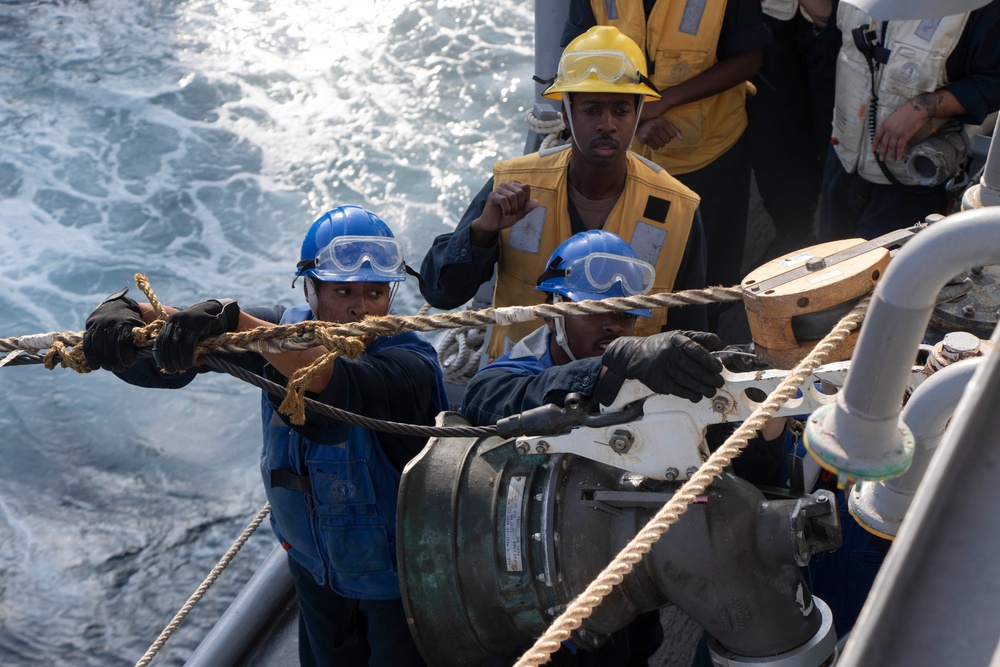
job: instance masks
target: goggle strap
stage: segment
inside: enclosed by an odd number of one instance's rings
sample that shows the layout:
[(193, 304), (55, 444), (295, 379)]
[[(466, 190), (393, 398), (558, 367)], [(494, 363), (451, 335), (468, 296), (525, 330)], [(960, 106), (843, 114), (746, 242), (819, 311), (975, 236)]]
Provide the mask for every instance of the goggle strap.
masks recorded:
[(640, 72), (638, 72), (639, 79), (640, 83), (642, 83), (650, 87), (657, 94), (661, 94), (659, 90), (655, 84), (648, 77), (644, 75)]
[(298, 278), (304, 275), (305, 271), (315, 268), (316, 264), (316, 260), (314, 259), (300, 260), (296, 265), (297, 270), (291, 286), (294, 288)]
[(421, 292), (424, 293), (425, 283), (422, 277), (419, 272), (415, 271), (414, 269), (404, 262), (403, 266), (405, 271), (407, 274), (416, 278), (418, 282)]
[(554, 83), (557, 77), (554, 76), (546, 79), (542, 78), (537, 75), (533, 75), (532, 78), (533, 81), (541, 85), (550, 85)]
[(562, 277), (566, 275), (565, 269), (561, 269), (555, 268), (564, 260), (559, 256), (555, 256), (552, 260), (546, 268), (546, 269), (539, 277), (536, 282), (536, 286), (540, 285), (545, 281), (551, 278), (558, 277)]

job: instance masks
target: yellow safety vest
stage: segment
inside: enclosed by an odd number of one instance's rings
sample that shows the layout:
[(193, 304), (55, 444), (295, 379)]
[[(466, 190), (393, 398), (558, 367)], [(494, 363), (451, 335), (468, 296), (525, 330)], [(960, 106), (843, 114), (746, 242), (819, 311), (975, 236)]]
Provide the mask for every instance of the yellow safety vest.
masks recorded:
[[(634, 40), (643, 50), (653, 65), (651, 79), (662, 92), (703, 72), (717, 63), (717, 47), (727, 0), (660, 0), (654, 5), (647, 22), (642, 1), (590, 0), (598, 25), (613, 25)], [(633, 150), (657, 163), (673, 174), (688, 173), (705, 167), (734, 145), (747, 127), (745, 101), (748, 84), (742, 83), (721, 93), (670, 109), (662, 117), (680, 129), (683, 139), (676, 138), (655, 151), (635, 140)]]
[[(538, 277), (545, 271), (548, 259), (557, 246), (572, 235), (567, 178), (571, 147), (567, 145), (494, 164), (494, 180), (496, 184), (515, 181), (531, 185), (531, 197), (539, 201), (540, 206), (500, 236), (500, 251), (494, 295), (494, 307), (537, 305), (544, 302), (546, 295), (535, 289)], [(639, 258), (654, 265), (656, 273), (652, 293), (671, 292), (685, 251), (694, 215), (700, 201), (697, 195), (658, 166), (628, 152), (626, 186), (601, 229), (627, 240)], [(511, 346), (538, 327), (537, 320), (505, 327), (494, 325), (486, 348), (491, 359), (499, 357)], [(639, 318), (635, 335), (648, 335), (659, 332), (666, 321), (666, 308), (654, 309), (652, 318)]]
[[(935, 91), (947, 83), (946, 60), (959, 41), (969, 14), (965, 13), (933, 19), (888, 22), (884, 46), (891, 51), (887, 63), (879, 66), (876, 72), (876, 82), (878, 97), (877, 125), (881, 125), (892, 112), (920, 93)], [(874, 30), (881, 40), (882, 24), (873, 20), (868, 14), (845, 2), (839, 4), (837, 22), (843, 34), (843, 43), (838, 58), (836, 77), (836, 99), (833, 120), (832, 143), (845, 170), (850, 173), (856, 171), (868, 181), (881, 184), (889, 183), (875, 161), (869, 124), (869, 107), (872, 84), (867, 60), (854, 43), (851, 31), (861, 25)], [(929, 119), (923, 128), (907, 143), (909, 147), (926, 138), (949, 119)], [(890, 170), (903, 184), (914, 184), (903, 161), (885, 161)]]

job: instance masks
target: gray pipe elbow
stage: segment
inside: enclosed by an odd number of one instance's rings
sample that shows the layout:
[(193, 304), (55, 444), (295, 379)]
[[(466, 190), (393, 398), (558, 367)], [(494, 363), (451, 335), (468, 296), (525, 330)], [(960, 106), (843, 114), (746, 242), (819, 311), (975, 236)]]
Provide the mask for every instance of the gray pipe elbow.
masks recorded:
[(787, 505), (768, 504), (753, 485), (731, 475), (724, 475), (708, 489), (707, 511), (689, 510), (671, 530), (671, 538), (654, 544), (649, 567), (662, 594), (695, 620), (722, 646), (735, 655), (764, 657), (787, 653), (801, 647), (819, 632), (824, 621), (821, 610), (815, 605), (797, 564), (789, 527), (792, 522)]

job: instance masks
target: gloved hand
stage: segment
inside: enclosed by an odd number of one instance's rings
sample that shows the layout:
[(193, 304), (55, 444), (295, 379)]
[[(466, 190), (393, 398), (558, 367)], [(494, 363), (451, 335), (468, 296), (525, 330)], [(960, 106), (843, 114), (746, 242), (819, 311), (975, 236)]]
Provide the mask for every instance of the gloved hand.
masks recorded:
[(662, 333), (647, 337), (621, 337), (611, 342), (603, 356), (603, 364), (608, 370), (621, 378), (638, 380), (657, 393), (677, 395), (697, 403), (703, 397), (712, 397), (724, 383), (721, 373), (723, 366), (706, 348), (716, 348), (722, 343), (714, 333), (675, 331)]
[(136, 351), (133, 340), (132, 329), (144, 326), (139, 305), (133, 300), (124, 295), (129, 291), (127, 287), (109, 296), (87, 317), (83, 340), (83, 350), (88, 364), (92, 370), (105, 369), (119, 373), (136, 362)]
[(770, 369), (772, 366), (755, 355), (754, 345), (752, 342), (747, 344), (729, 345), (716, 352), (715, 356), (722, 362), (726, 369), (732, 372), (747, 372)]
[(177, 373), (192, 367), (194, 363), (195, 347), (201, 339), (237, 330), (240, 312), (237, 302), (231, 299), (215, 300), (213, 299), (196, 304), (169, 316), (156, 338), (154, 354), (158, 365), (167, 373)]

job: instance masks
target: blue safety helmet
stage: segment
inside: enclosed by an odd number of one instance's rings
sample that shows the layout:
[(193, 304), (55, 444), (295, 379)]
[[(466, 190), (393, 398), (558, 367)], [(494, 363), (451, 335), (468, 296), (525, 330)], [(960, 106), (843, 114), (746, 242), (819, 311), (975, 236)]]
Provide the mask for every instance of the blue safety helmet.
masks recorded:
[(400, 244), (384, 221), (375, 214), (361, 207), (350, 205), (335, 208), (325, 213), (312, 224), (303, 241), (296, 276), (307, 276), (323, 282), (400, 282), (406, 279), (406, 269)]
[[(597, 300), (608, 298), (634, 296), (648, 293), (652, 286), (655, 273), (653, 266), (639, 259), (630, 245), (616, 235), (602, 230), (589, 230), (572, 236), (557, 247), (549, 259), (545, 271), (538, 279), (536, 289), (544, 292), (558, 294), (572, 301)], [(626, 311), (633, 316), (651, 317), (650, 311), (645, 309)]]

